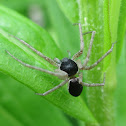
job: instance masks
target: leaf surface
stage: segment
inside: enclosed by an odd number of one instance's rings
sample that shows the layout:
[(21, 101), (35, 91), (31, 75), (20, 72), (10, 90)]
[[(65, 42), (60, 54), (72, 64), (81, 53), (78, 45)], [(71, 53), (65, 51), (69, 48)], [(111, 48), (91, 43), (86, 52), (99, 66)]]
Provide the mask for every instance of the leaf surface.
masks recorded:
[[(0, 38), (0, 70), (5, 73), (11, 76), (25, 85), (31, 89), (35, 92), (43, 93), (44, 92), (52, 88), (60, 83), (61, 81), (55, 77), (52, 76), (32, 69), (26, 68), (16, 61), (5, 52), (6, 49), (16, 57), (26, 63), (33, 65), (53, 71), (55, 69), (51, 65), (34, 53), (28, 48), (20, 43), (19, 41), (14, 38), (9, 36), (8, 33), (13, 35), (25, 41), (35, 48), (40, 51), (45, 55), (53, 59), (53, 58), (57, 57), (62, 60), (63, 56), (58, 46), (46, 31), (30, 21), (24, 17), (13, 11), (2, 6), (0, 6)], [(80, 96), (77, 98), (70, 96), (67, 90), (67, 86), (65, 86), (47, 96), (43, 97), (54, 104), (70, 115), (84, 121), (96, 123), (96, 121), (89, 110), (88, 109), (85, 103)]]

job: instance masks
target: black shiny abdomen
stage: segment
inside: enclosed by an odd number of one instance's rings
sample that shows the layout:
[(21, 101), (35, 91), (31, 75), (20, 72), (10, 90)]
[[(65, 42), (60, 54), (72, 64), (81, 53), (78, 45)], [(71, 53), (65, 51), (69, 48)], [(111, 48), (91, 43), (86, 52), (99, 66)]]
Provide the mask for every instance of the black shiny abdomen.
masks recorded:
[(69, 90), (68, 88), (70, 95), (71, 93), (71, 95), (76, 97), (80, 95), (83, 89), (83, 87), (80, 83), (79, 85), (79, 82), (77, 78), (74, 78), (70, 80), (69, 85)]
[(75, 75), (76, 74), (78, 70), (78, 66), (77, 65), (73, 60), (66, 58), (65, 58), (61, 60), (61, 64), (60, 69), (66, 72), (66, 74), (67, 72), (69, 77)]

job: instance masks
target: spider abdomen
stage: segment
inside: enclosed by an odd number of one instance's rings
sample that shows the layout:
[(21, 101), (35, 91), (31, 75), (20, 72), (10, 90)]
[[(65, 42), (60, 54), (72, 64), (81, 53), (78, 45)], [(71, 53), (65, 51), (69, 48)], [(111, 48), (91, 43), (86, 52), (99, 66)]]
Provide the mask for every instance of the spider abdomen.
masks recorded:
[(70, 80), (69, 83), (69, 89), (68, 87), (69, 92), (71, 95), (76, 97), (80, 95), (83, 89), (83, 87), (80, 83), (79, 85), (79, 82), (77, 78), (74, 78)]
[(67, 72), (69, 77), (75, 75), (77, 73), (78, 69), (78, 67), (76, 63), (72, 60), (67, 58), (63, 58), (61, 61), (61, 64), (60, 69), (66, 72), (66, 74)]

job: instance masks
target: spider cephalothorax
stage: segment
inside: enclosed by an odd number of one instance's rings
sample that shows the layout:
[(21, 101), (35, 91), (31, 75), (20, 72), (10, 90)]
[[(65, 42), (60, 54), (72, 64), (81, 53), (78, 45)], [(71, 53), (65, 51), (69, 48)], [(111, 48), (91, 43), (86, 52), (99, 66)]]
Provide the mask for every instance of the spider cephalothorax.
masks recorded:
[[(44, 93), (37, 93), (35, 94), (44, 96), (50, 93), (66, 84), (67, 82), (69, 83), (69, 87), (68, 89), (70, 94), (75, 97), (80, 95), (83, 89), (83, 86), (93, 87), (94, 86), (104, 86), (105, 82), (105, 76), (104, 74), (104, 79), (103, 83), (97, 83), (93, 84), (95, 83), (90, 84), (83, 82), (82, 81), (83, 77), (82, 76), (82, 72), (78, 70), (89, 70), (93, 68), (99, 64), (106, 56), (112, 52), (113, 48), (115, 43), (113, 43), (110, 49), (96, 62), (90, 66), (87, 66), (87, 64), (89, 60), (91, 52), (93, 42), (94, 38), (96, 32), (95, 31), (91, 31), (86, 33), (82, 33), (82, 28), (80, 23), (78, 23), (79, 27), (80, 35), (80, 49), (78, 52), (73, 55), (72, 59), (66, 58), (62, 58), (64, 59), (60, 60), (57, 58), (56, 58), (53, 60), (43, 54), (34, 48), (24, 41), (12, 35), (9, 36), (15, 37), (18, 40), (23, 44), (29, 48), (33, 51), (38, 55), (43, 58), (58, 69), (54, 72), (41, 68), (25, 63), (22, 61), (18, 59), (14, 56), (8, 51), (6, 50), (7, 53), (13, 58), (19, 62), (23, 65), (27, 67), (41, 71), (52, 75), (64, 80), (64, 81), (60, 83), (60, 84), (56, 86), (52, 89), (49, 90)], [(79, 64), (76, 62), (76, 59), (82, 55), (84, 47), (83, 35), (88, 34), (88, 33), (92, 33), (92, 35), (89, 47), (87, 54), (87, 56), (83, 64), (80, 61)], [(74, 76), (77, 75), (78, 75), (78, 77)]]
[(76, 74), (78, 70), (78, 66), (77, 66), (76, 62), (75, 62), (72, 60), (68, 58), (63, 58), (61, 61), (60, 70), (61, 70), (65, 71), (68, 75), (69, 77), (75, 75)]

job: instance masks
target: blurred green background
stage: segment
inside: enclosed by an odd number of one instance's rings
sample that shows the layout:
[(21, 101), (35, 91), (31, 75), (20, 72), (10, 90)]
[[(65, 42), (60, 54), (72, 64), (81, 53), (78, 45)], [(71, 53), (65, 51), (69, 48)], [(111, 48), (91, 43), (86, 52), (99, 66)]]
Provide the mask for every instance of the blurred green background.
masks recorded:
[[(85, 124), (81, 121), (67, 115), (61, 110), (50, 103), (41, 97), (34, 95), (34, 92), (10, 77), (1, 73), (0, 74), (0, 125), (3, 126), (42, 126), (40, 125), (47, 126), (54, 126), (52, 125), (59, 126), (57, 125), (64, 126), (80, 126)], [(20, 1), (16, 0), (1, 0), (0, 3), (8, 7), (17, 11), (23, 15), (29, 18), (41, 26), (48, 31), (55, 41), (61, 41), (62, 44), (65, 41), (79, 41), (79, 37), (78, 36), (72, 37), (72, 33), (77, 30), (72, 26), (66, 17), (60, 9), (56, 1), (56, 0), (51, 1), (51, 0), (45, 1), (47, 0), (24, 0)], [(123, 48), (122, 50), (120, 59), (116, 67), (117, 71), (117, 87), (116, 87), (114, 100), (115, 104), (115, 117), (116, 125), (119, 126), (125, 126), (126, 120), (125, 122), (126, 114), (126, 104), (125, 100), (126, 94), (126, 77), (125, 79), (126, 71), (126, 38), (124, 41)], [(77, 48), (79, 48), (79, 44), (77, 44)], [(70, 47), (69, 43), (68, 42), (68, 47)], [(67, 57), (67, 53), (66, 51), (66, 55)]]

